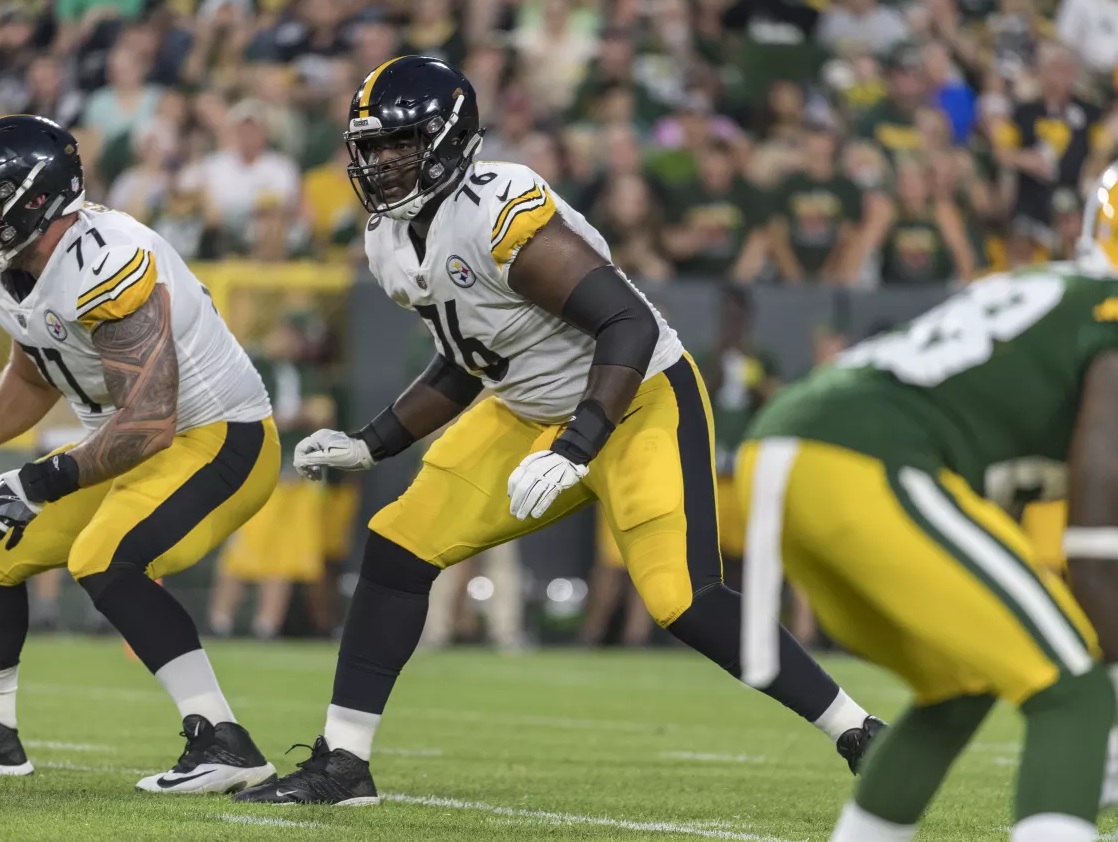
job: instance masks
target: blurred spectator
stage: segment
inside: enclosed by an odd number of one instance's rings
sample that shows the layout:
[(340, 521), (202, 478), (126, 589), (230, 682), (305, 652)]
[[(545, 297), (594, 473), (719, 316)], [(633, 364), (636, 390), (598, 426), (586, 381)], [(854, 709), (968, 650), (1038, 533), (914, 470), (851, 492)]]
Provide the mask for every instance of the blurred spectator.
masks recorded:
[(928, 41), (922, 50), (924, 72), (928, 81), (931, 99), (942, 111), (950, 121), (953, 142), (959, 145), (966, 142), (976, 117), (976, 97), (962, 74), (953, 64), (948, 49), (942, 42)]
[(113, 183), (107, 195), (107, 203), (115, 209), (125, 211), (146, 225), (151, 222), (164, 202), (172, 180), (169, 170), (169, 163), (178, 150), (174, 128), (168, 122), (155, 119), (134, 133), (133, 142), (136, 164), (123, 172)]
[(992, 43), (993, 57), (993, 69), (1001, 76), (1010, 80), (1016, 80), (1031, 70), (1035, 65), (1042, 28), (1047, 28), (1037, 13), (1032, 0), (998, 0), (997, 13), (985, 15), (986, 39)]
[[(191, 50), (182, 69), (182, 82), (203, 89), (227, 90), (232, 87), (241, 68), (253, 31), (250, 9), (243, 3), (229, 1), (214, 3), (205, 2), (200, 10), (194, 26), (194, 35)], [(262, 50), (264, 58), (270, 53)]]
[(221, 553), (218, 576), (212, 592), (209, 623), (214, 634), (227, 636), (233, 633), (237, 610), (248, 584), (258, 585), (257, 605), (252, 626), (253, 636), (271, 640), (279, 634), (295, 582), (312, 583), (322, 576), (324, 560), (321, 505), (324, 498), (320, 485), (301, 478), (291, 465), (296, 443), (315, 430), (333, 425), (334, 406), (314, 377), (312, 369), (304, 363), (303, 316), (287, 312), (272, 327), (259, 354), (253, 360), (270, 394), (282, 450), (280, 482), (267, 504), (227, 542)]
[[(273, 149), (294, 160), (300, 160), (307, 142), (307, 113), (296, 108), (293, 100), (296, 75), (292, 67), (279, 64), (261, 63), (246, 68), (243, 75), (249, 87), (253, 91), (254, 99), (259, 101), (267, 128), (268, 143)], [(335, 142), (340, 142), (340, 131), (335, 137)]]
[(534, 132), (523, 139), (521, 151), (525, 164), (536, 172), (558, 193), (574, 206), (578, 208), (585, 186), (574, 179), (570, 173), (564, 146), (559, 134), (546, 132)]
[(810, 281), (832, 283), (840, 281), (845, 252), (857, 234), (861, 219), (862, 194), (858, 187), (837, 169), (837, 139), (830, 128), (816, 124), (808, 132), (804, 144), (802, 169), (785, 180), (778, 188), (773, 202), (774, 216), (770, 227), (771, 249), (781, 279), (787, 282)]
[(668, 225), (664, 238), (666, 252), (682, 274), (747, 281), (755, 279), (763, 267), (767, 248), (764, 213), (759, 196), (736, 172), (734, 157), (730, 145), (721, 141), (710, 141), (699, 156), (697, 180), (678, 188), (667, 209)]
[(46, 117), (66, 128), (72, 127), (81, 117), (84, 106), (83, 97), (79, 91), (64, 87), (62, 67), (57, 57), (49, 55), (42, 55), (33, 60), (27, 71), (27, 86), (26, 99), (13, 110)]
[(903, 158), (897, 164), (897, 201), (885, 224), (867, 232), (872, 241), (871, 249), (881, 254), (881, 283), (903, 285), (939, 283), (954, 279), (970, 280), (974, 275), (975, 260), (959, 210), (952, 198), (935, 196), (931, 188), (929, 171), (921, 159)]
[(97, 130), (104, 144), (109, 145), (123, 138), (125, 143), (130, 143), (132, 131), (150, 120), (156, 112), (162, 91), (158, 86), (143, 83), (147, 70), (137, 55), (118, 46), (110, 52), (107, 65), (107, 85), (93, 92), (87, 100), (83, 120), (86, 127)]
[(413, 0), (409, 25), (405, 28), (402, 53), (434, 56), (457, 66), (461, 65), (466, 53), (466, 42), (448, 0)]
[(310, 232), (305, 222), (300, 217), (292, 217), (289, 207), (275, 194), (263, 194), (252, 211), (248, 226), (239, 232), (239, 236), (232, 238), (232, 251), (241, 254), (256, 262), (274, 263), (292, 259), (307, 258), (310, 254)]
[(893, 6), (880, 4), (875, 0), (838, 0), (829, 6), (823, 14), (817, 33), (818, 39), (837, 53), (849, 55), (857, 52), (866, 51), (878, 55), (883, 55), (908, 37), (908, 28), (901, 13)]
[(1067, 187), (1058, 189), (1053, 193), (1052, 208), (1053, 225), (1055, 236), (1054, 246), (1047, 259), (1062, 261), (1074, 260), (1077, 255), (1077, 247), (1082, 225), (1083, 205), (1075, 191)]
[(363, 242), (361, 237), (366, 221), (364, 210), (356, 200), (347, 173), (350, 161), (348, 149), (338, 140), (333, 158), (325, 163), (308, 171), (303, 177), (303, 193), (313, 250), (316, 255), (329, 259), (344, 258), (350, 246), (356, 242)]
[(682, 101), (676, 111), (658, 121), (654, 128), (652, 140), (656, 150), (649, 156), (648, 165), (654, 175), (667, 186), (674, 187), (694, 181), (698, 176), (698, 164), (708, 144), (713, 140), (736, 142), (742, 139), (743, 133), (739, 125), (729, 118), (715, 112), (713, 100), (700, 86), (686, 90)]
[(593, 120), (599, 114), (603, 99), (618, 91), (627, 91), (633, 98), (634, 122), (645, 131), (666, 111), (664, 103), (653, 94), (643, 80), (636, 78), (636, 50), (630, 33), (616, 28), (603, 32), (597, 57), (588, 64), (585, 75), (575, 92), (573, 101), (567, 111), (567, 119), (572, 122)]
[(200, 189), (205, 197), (207, 218), (216, 221), (229, 235), (242, 231), (253, 213), (268, 198), (276, 200), (285, 211), (294, 216), (299, 198), (299, 179), (297, 167), (290, 158), (267, 148), (267, 111), (258, 100), (243, 100), (228, 112), (226, 144), (223, 149), (209, 154), (181, 174), (181, 186), (185, 189)]
[(186, 189), (174, 186), (167, 195), (163, 205), (156, 214), (152, 223), (153, 229), (166, 240), (184, 260), (211, 260), (221, 256), (223, 240), (222, 233), (208, 223), (205, 211), (205, 197), (201, 189)]
[(1017, 189), (1012, 215), (1016, 224), (1033, 228), (1033, 238), (1042, 248), (1052, 247), (1051, 210), (1053, 190), (1062, 186), (1077, 189), (1083, 181), (1102, 171), (1112, 151), (1113, 139), (1100, 120), (1101, 114), (1098, 108), (1073, 94), (1077, 67), (1076, 55), (1064, 47), (1049, 42), (1040, 52), (1038, 70), (1040, 95), (1036, 100), (1021, 102), (1015, 107), (1011, 121), (1002, 124), (1000, 137), (996, 138), (1002, 163), (1017, 170)]
[(916, 112), (925, 103), (928, 91), (922, 60), (918, 51), (910, 44), (903, 44), (890, 52), (883, 62), (887, 73), (887, 97), (868, 110), (859, 122), (858, 129), (859, 136), (873, 140), (892, 158), (899, 153), (918, 151), (922, 146), (922, 140), (916, 128)]
[(806, 117), (806, 100), (804, 88), (794, 81), (782, 79), (774, 82), (768, 93), (767, 108), (763, 115), (763, 120), (758, 132), (768, 144), (776, 144), (786, 148), (798, 148), (802, 140)]
[(502, 109), (495, 125), (491, 126), (486, 134), (484, 142), (484, 156), (494, 160), (509, 161), (515, 163), (523, 163), (520, 146), (533, 130), (535, 122), (532, 99), (520, 86), (512, 86), (507, 89), (502, 98)]
[(660, 244), (664, 228), (661, 214), (646, 181), (639, 174), (618, 175), (608, 181), (598, 204), (594, 220), (610, 247), (613, 262), (630, 277), (646, 281), (666, 281), (673, 276), (673, 267), (665, 258)]
[(1113, 79), (1118, 60), (1118, 5), (1110, 0), (1061, 0), (1055, 24), (1058, 36), (1063, 43), (1076, 51), (1087, 67), (1095, 73)]
[[(350, 55), (362, 77), (386, 61), (402, 53), (399, 45), (400, 35), (398, 28), (381, 12), (375, 8), (365, 9), (355, 18), (349, 27), (349, 37), (351, 45)], [(352, 87), (356, 88), (356, 79)]]
[(342, 138), (348, 127), (350, 103), (354, 86), (353, 79), (358, 75), (352, 62), (340, 60), (333, 63), (333, 72), (328, 84), (323, 88), (320, 96), (314, 96), (301, 112), (304, 122), (305, 139), (299, 159), (300, 169), (309, 170), (325, 163), (333, 158), (339, 148), (344, 146)]
[(598, 17), (590, 6), (577, 5), (566, 0), (528, 0), (521, 4), (514, 40), (518, 56), (517, 78), (525, 84), (534, 108), (540, 111), (558, 111), (569, 107), (576, 87), (583, 75), (585, 65), (596, 49)]
[(9, 4), (0, 11), (0, 104), (9, 112), (17, 110), (28, 99), (30, 82), (27, 78), (28, 72), (39, 52), (34, 40), (35, 26), (29, 13), (18, 6)]
[(328, 73), (329, 60), (343, 55), (347, 49), (342, 23), (346, 14), (346, 5), (340, 0), (300, 0), (295, 5), (294, 12), (281, 21), (272, 34), (273, 41), (271, 57), (280, 63), (290, 65), (299, 72), (313, 78)]

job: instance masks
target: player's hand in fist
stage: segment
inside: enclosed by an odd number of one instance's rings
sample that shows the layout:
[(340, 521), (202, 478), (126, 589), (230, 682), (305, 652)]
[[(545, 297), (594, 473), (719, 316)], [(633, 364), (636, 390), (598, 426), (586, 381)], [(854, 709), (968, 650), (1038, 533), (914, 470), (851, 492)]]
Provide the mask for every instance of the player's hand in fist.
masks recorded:
[(42, 506), (31, 501), (27, 497), (19, 477), (19, 469), (0, 474), (0, 537), (7, 536), (5, 547), (10, 550), (18, 544), (25, 528), (42, 510)]
[(511, 514), (521, 520), (529, 516), (536, 518), (541, 517), (562, 491), (574, 486), (588, 473), (588, 466), (574, 463), (564, 456), (551, 450), (534, 452), (527, 456), (510, 476), (508, 487)]
[(326, 467), (347, 471), (367, 470), (373, 466), (374, 461), (364, 440), (352, 436), (344, 432), (326, 429), (322, 429), (301, 441), (296, 448), (293, 462), (296, 469), (301, 476), (311, 480), (322, 480)]

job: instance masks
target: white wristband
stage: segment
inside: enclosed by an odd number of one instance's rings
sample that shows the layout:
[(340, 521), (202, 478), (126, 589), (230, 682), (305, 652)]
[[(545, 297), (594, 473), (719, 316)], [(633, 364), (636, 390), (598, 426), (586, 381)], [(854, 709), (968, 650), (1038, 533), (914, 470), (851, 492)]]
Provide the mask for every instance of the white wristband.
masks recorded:
[(1065, 530), (1063, 541), (1064, 552), (1070, 558), (1080, 558), (1110, 560), (1118, 561), (1118, 527), (1083, 527), (1071, 526)]

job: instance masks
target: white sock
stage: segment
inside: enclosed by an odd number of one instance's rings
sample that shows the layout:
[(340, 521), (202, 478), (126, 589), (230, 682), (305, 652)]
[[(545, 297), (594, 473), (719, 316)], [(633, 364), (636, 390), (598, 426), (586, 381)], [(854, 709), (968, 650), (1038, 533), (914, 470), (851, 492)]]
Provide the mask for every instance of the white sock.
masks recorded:
[(382, 715), (359, 711), (330, 704), (328, 709), (324, 735), (327, 744), (331, 750), (344, 749), (366, 761), (370, 760), (373, 738)]
[(1011, 842), (1094, 842), (1097, 837), (1096, 825), (1078, 817), (1052, 813), (1032, 815), (1014, 826), (1011, 836)]
[(18, 682), (18, 665), (0, 670), (0, 724), (13, 729), (17, 728), (16, 711), (16, 694)]
[(813, 724), (833, 740), (837, 740), (842, 734), (849, 730), (862, 727), (868, 713), (856, 703), (840, 688), (837, 696), (828, 708)]
[(203, 716), (212, 724), (236, 721), (231, 709), (224, 697), (205, 651), (200, 649), (183, 654), (167, 663), (154, 674), (176, 704), (182, 717), (194, 714)]
[(901, 825), (890, 822), (869, 813), (853, 802), (848, 802), (831, 836), (831, 842), (911, 842), (917, 831), (916, 825)]

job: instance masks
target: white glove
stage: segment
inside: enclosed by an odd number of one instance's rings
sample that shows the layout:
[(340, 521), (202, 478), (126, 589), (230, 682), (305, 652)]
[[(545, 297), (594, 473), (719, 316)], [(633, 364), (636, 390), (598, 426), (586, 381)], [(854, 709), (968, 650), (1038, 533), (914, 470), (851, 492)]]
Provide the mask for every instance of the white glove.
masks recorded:
[(346, 471), (367, 470), (373, 466), (374, 461), (364, 440), (355, 438), (344, 432), (325, 429), (321, 429), (301, 441), (296, 447), (293, 462), (294, 466), (300, 475), (310, 480), (321, 480), (326, 468), (335, 468)]
[(28, 499), (19, 478), (19, 468), (0, 474), (0, 537), (7, 535), (6, 549), (13, 549), (21, 538), (24, 529), (30, 521), (42, 511), (42, 505), (33, 502)]
[(511, 475), (508, 484), (508, 494), (511, 499), (510, 513), (522, 521), (530, 515), (534, 518), (541, 517), (561, 492), (576, 485), (588, 472), (588, 466), (575, 464), (561, 454), (548, 450), (533, 453), (524, 458)]

